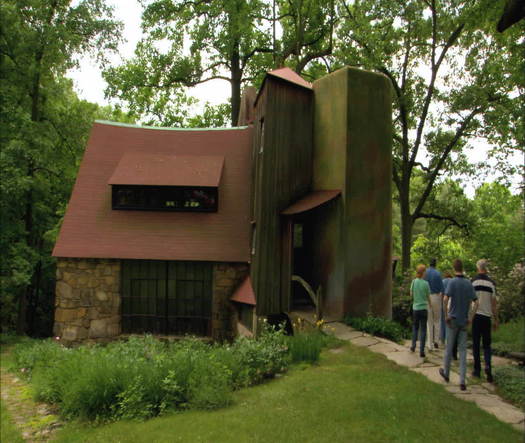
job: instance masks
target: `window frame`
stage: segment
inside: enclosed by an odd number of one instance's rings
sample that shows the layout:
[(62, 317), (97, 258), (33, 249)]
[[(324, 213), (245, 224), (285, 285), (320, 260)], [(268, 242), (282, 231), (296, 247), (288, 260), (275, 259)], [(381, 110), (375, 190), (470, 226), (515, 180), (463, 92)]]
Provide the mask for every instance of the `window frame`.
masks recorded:
[[(218, 187), (196, 186), (161, 186), (139, 185), (129, 185), (113, 184), (111, 187), (111, 204), (112, 210), (130, 210), (172, 212), (200, 212), (211, 213), (218, 212), (219, 202), (219, 196)], [(121, 205), (117, 204), (117, 198), (118, 191), (127, 190), (131, 191), (148, 193), (152, 194), (156, 192), (162, 196), (162, 193), (171, 192), (180, 194), (174, 201), (184, 202), (184, 192), (189, 191), (204, 191), (211, 194), (215, 199), (215, 203), (212, 207), (164, 206), (156, 206), (145, 204), (149, 197), (144, 197), (142, 204)], [(166, 200), (161, 198), (160, 200), (166, 202)]]

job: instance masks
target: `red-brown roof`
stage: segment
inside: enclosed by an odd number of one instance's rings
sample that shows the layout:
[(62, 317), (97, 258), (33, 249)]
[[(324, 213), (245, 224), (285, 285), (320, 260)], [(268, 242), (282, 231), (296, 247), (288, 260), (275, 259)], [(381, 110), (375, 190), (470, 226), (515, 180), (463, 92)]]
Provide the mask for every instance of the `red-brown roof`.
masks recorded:
[(200, 186), (217, 187), (220, 181), (224, 160), (224, 156), (182, 155), (166, 155), (134, 153), (126, 153), (122, 157), (107, 184), (165, 186)]
[(301, 77), (295, 72), (291, 69), (287, 67), (269, 71), (267, 75), (270, 75), (284, 80), (309, 89), (312, 89), (312, 84)]
[(308, 194), (297, 201), (280, 213), (286, 215), (291, 215), (300, 213), (308, 211), (321, 205), (337, 197), (341, 192), (340, 190), (326, 190), (322, 191), (314, 191)]
[[(53, 256), (64, 257), (217, 261), (244, 262), (249, 261), (250, 224), (249, 219), (252, 128), (242, 128), (211, 130), (184, 130), (138, 127), (127, 125), (96, 122), (93, 127), (60, 232), (53, 252)], [(219, 188), (219, 206), (217, 213), (168, 212), (111, 210), (111, 187), (108, 183), (124, 155), (135, 154), (142, 156), (189, 156), (224, 157), (224, 163)]]
[(230, 299), (230, 300), (241, 303), (256, 306), (256, 300), (251, 281), (249, 275), (236, 290)]

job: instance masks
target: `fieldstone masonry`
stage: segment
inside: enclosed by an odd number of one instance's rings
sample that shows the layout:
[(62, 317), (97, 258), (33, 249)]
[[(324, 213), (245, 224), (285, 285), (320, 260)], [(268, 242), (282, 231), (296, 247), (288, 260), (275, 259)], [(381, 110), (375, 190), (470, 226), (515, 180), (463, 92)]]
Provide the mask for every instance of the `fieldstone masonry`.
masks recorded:
[[(116, 338), (121, 334), (120, 313), (120, 260), (97, 259), (59, 258), (57, 264), (54, 335), (60, 337), (65, 344), (74, 344), (82, 342), (105, 342)], [(220, 341), (233, 339), (236, 334), (236, 312), (230, 301), (233, 292), (248, 274), (248, 265), (244, 263), (216, 263), (214, 267), (211, 335), (214, 340)]]
[(120, 260), (95, 259), (59, 258), (57, 264), (57, 277), (55, 307), (54, 335), (59, 337), (67, 344), (89, 341), (107, 341), (118, 336), (120, 332)]
[(236, 312), (230, 298), (233, 294), (234, 290), (239, 286), (248, 274), (249, 270), (248, 265), (244, 263), (215, 263), (214, 268), (213, 295), (212, 320), (212, 336), (214, 340), (220, 341), (233, 339), (237, 333), (237, 323)]

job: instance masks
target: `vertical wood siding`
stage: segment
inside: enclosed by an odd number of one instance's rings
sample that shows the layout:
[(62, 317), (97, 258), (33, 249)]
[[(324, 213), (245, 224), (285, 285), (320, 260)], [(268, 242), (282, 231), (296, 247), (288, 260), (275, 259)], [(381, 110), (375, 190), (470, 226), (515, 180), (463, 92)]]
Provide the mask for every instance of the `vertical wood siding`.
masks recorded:
[[(269, 76), (265, 81), (256, 106), (256, 113), (253, 152), (254, 159), (253, 202), (252, 214), (256, 229), (254, 254), (252, 258), (251, 276), (257, 300), (257, 315), (264, 315), (289, 311), (289, 286), (281, 284), (282, 279), (288, 277), (282, 275), (282, 262), (283, 244), (282, 233), (284, 229), (280, 214), (289, 205), (309, 191), (312, 177), (313, 97), (312, 91)], [(264, 120), (264, 138), (261, 136), (261, 124)], [(261, 153), (261, 139), (264, 139)]]

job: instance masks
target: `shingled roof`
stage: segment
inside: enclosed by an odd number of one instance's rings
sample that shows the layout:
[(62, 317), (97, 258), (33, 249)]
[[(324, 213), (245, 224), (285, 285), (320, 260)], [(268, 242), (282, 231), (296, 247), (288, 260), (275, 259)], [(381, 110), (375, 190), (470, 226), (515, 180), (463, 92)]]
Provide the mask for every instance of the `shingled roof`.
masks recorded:
[[(105, 122), (96, 122), (93, 127), (60, 232), (53, 253), (57, 257), (181, 260), (248, 262), (250, 234), (249, 210), (250, 206), (250, 162), (252, 135), (252, 128), (239, 128), (215, 130), (189, 130), (141, 127)], [(199, 177), (207, 183), (219, 183), (219, 206), (217, 213), (202, 213), (111, 210), (111, 182), (133, 181), (133, 174), (125, 169), (131, 165), (146, 165), (149, 172), (138, 174), (136, 182), (153, 180), (150, 166), (158, 160), (157, 166), (164, 176), (158, 178), (166, 180), (166, 166), (183, 164), (188, 179), (195, 180)]]

